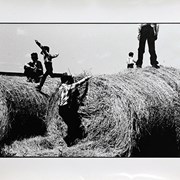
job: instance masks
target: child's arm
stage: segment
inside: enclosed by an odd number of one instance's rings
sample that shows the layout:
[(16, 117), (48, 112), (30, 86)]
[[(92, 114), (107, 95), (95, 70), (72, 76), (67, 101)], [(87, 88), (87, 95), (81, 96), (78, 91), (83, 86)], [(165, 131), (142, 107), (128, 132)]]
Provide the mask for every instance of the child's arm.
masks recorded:
[(46, 51), (44, 49), (40, 42), (39, 42), (36, 40), (35, 39), (36, 44), (40, 47), (46, 56), (50, 56), (52, 58), (50, 59), (56, 58), (59, 54), (52, 55)]
[(35, 41), (36, 43), (41, 49), (46, 56), (50, 56), (50, 54), (45, 50), (44, 49), (40, 42), (39, 43), (36, 39)]
[(40, 61), (39, 61), (36, 66), (36, 70), (43, 71), (43, 67)]
[(71, 87), (73, 89), (79, 86), (87, 81), (92, 77), (90, 76), (88, 76), (84, 78), (77, 82), (72, 84)]
[(34, 69), (34, 68), (31, 63), (30, 61), (29, 63), (27, 63), (23, 66), (28, 67), (30, 67), (28, 68)]
[(133, 62), (136, 63), (137, 61), (136, 62), (133, 58)]
[(41, 43), (36, 40), (35, 39), (35, 43), (43, 50), (43, 45), (42, 47)]
[(60, 55), (58, 54), (54, 54), (56, 55), (51, 55), (52, 59), (58, 57)]
[(40, 42), (39, 43), (36, 39), (35, 41), (36, 43), (41, 49), (46, 56), (50, 56), (50, 54), (46, 51), (44, 49)]

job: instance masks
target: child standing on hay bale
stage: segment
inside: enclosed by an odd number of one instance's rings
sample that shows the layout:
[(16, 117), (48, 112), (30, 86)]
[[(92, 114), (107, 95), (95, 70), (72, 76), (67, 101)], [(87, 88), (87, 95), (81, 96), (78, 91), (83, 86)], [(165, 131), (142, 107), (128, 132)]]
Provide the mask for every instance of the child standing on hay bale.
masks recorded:
[(38, 60), (38, 54), (36, 53), (32, 53), (31, 56), (32, 62), (30, 62), (25, 65), (24, 66), (24, 73), (27, 78), (28, 83), (29, 82), (33, 82), (38, 83), (40, 80), (40, 78), (43, 74), (43, 67), (41, 62), (39, 61)]
[(60, 93), (60, 97), (58, 101), (59, 111), (59, 113), (63, 120), (66, 124), (68, 129), (67, 131), (67, 135), (64, 139), (66, 143), (68, 146), (72, 146), (77, 138), (81, 139), (85, 137), (86, 136), (85, 133), (84, 127), (81, 123), (81, 119), (79, 113), (78, 115), (78, 110), (81, 103), (79, 100), (79, 92), (77, 88), (86, 82), (87, 82), (86, 87), (85, 94), (87, 93), (88, 83), (87, 81), (90, 79), (90, 76), (86, 77), (75, 83), (74, 82), (73, 78), (69, 78), (69, 76), (65, 74), (61, 77), (61, 82), (62, 82), (61, 86), (59, 88)]
[(159, 27), (160, 26), (155, 23), (143, 23), (145, 24), (141, 24), (139, 28), (138, 35), (139, 44), (138, 53), (138, 59), (136, 63), (138, 69), (142, 67), (143, 59), (143, 55), (145, 51), (145, 45), (147, 39), (149, 49), (150, 57), (150, 62), (152, 66), (152, 67), (159, 68), (160, 68), (158, 64), (157, 57), (155, 49), (155, 41), (157, 40), (159, 28)]
[(36, 90), (41, 90), (42, 86), (43, 86), (46, 79), (49, 74), (52, 78), (53, 76), (53, 70), (52, 63), (52, 59), (57, 57), (59, 54), (52, 55), (49, 53), (50, 49), (48, 46), (42, 46), (41, 43), (36, 40), (35, 41), (36, 43), (41, 49), (42, 50), (41, 53), (42, 54), (44, 58), (44, 62), (46, 70), (46, 71), (41, 80), (39, 85), (35, 87), (38, 89)]
[(127, 68), (134, 68), (134, 63), (136, 63), (136, 62), (133, 57), (134, 55), (134, 53), (133, 52), (129, 52), (128, 56), (129, 54), (127, 61)]

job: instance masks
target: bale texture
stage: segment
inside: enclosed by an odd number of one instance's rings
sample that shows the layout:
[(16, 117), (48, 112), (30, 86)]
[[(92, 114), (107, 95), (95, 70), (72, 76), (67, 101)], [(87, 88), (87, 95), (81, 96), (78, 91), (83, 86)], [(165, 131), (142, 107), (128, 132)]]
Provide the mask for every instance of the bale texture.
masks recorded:
[[(93, 76), (90, 80), (87, 95), (82, 105), (78, 111), (82, 118), (82, 122), (88, 135), (85, 139), (77, 141), (77, 143), (71, 147), (67, 147), (63, 140), (66, 135), (66, 126), (61, 117), (59, 116), (57, 103), (59, 95), (58, 87), (55, 89), (49, 100), (46, 120), (47, 124), (47, 137), (43, 137), (48, 140), (48, 143), (43, 139), (36, 140), (31, 138), (23, 143), (23, 151), (25, 156), (31, 156), (33, 152), (28, 150), (28, 144), (31, 144), (31, 147), (38, 143), (38, 155), (42, 157), (44, 153), (49, 156), (72, 157), (130, 157), (134, 156), (149, 157), (165, 157), (180, 156), (180, 146), (180, 70), (174, 68), (161, 66), (160, 69), (149, 67), (138, 69), (129, 69), (117, 74), (107, 75), (101, 75)], [(22, 143), (16, 142), (11, 147), (12, 152), (21, 156), (20, 147)], [(80, 75), (76, 77), (77, 81), (86, 75)], [(82, 87), (78, 90), (82, 93), (85, 87)], [(50, 144), (52, 146), (44, 148), (45, 144)], [(8, 108), (4, 107), (4, 112), (8, 111)], [(53, 153), (53, 148), (55, 152)]]
[(49, 97), (54, 90), (56, 83), (52, 83), (49, 81), (46, 82), (41, 93), (36, 90), (35, 87), (38, 84), (31, 83), (27, 83), (25, 77), (5, 76), (0, 76), (0, 143), (8, 143), (16, 139), (21, 139), (27, 137), (38, 135), (43, 135), (46, 131), (46, 124), (45, 119), (48, 102)]
[(67, 149), (64, 153), (64, 156), (85, 156), (93, 156), (97, 157), (102, 151), (101, 155), (106, 157), (123, 156), (142, 156), (146, 157), (152, 156), (156, 157), (179, 156), (180, 114), (180, 70), (173, 68), (161, 67), (159, 70), (148, 66), (147, 68), (127, 70), (121, 73), (110, 75), (95, 76), (91, 80), (87, 99), (84, 106), (81, 107), (80, 112), (83, 116), (83, 123), (85, 124), (88, 137), (75, 146)]

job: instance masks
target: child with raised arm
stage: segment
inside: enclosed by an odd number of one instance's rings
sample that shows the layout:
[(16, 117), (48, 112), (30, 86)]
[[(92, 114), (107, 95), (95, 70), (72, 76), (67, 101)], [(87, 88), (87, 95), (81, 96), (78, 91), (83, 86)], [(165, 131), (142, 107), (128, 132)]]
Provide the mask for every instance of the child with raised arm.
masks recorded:
[[(68, 76), (64, 74), (61, 78), (61, 83), (62, 83), (59, 89), (60, 94), (58, 102), (59, 110), (59, 114), (62, 118), (65, 123), (66, 123), (67, 127), (67, 135), (64, 139), (68, 146), (72, 146), (75, 143), (76, 139), (81, 139), (85, 138), (86, 135), (84, 127), (82, 124), (80, 114), (79, 116), (78, 110), (82, 102), (82, 98), (78, 97), (80, 96), (79, 92), (77, 88), (84, 84), (84, 83), (88, 83), (88, 81), (91, 77), (92, 76), (88, 76), (74, 83), (74, 80), (72, 79), (68, 79)], [(82, 96), (85, 96), (87, 92), (88, 84), (86, 84), (86, 90), (83, 92), (86, 93)]]
[(38, 89), (36, 90), (41, 90), (42, 86), (43, 86), (46, 79), (49, 74), (52, 78), (53, 76), (53, 70), (52, 63), (52, 59), (57, 57), (59, 54), (52, 55), (49, 53), (50, 49), (48, 46), (42, 46), (41, 43), (36, 40), (35, 41), (36, 43), (41, 49), (42, 50), (41, 53), (42, 54), (44, 58), (44, 62), (46, 70), (46, 71), (41, 80), (39, 85), (35, 87)]

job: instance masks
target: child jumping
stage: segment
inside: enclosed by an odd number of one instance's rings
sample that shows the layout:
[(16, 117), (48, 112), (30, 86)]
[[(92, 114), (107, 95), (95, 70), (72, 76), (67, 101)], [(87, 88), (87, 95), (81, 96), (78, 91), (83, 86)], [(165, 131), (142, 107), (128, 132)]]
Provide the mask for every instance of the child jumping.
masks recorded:
[(53, 70), (52, 63), (52, 59), (57, 57), (59, 54), (52, 55), (49, 53), (50, 49), (48, 46), (42, 46), (41, 43), (36, 40), (35, 41), (36, 43), (41, 49), (42, 50), (41, 53), (42, 54), (44, 58), (44, 62), (46, 70), (46, 71), (41, 80), (39, 85), (37, 86), (36, 87), (37, 90), (41, 90), (42, 87), (48, 75), (51, 75), (49, 76), (53, 77)]

